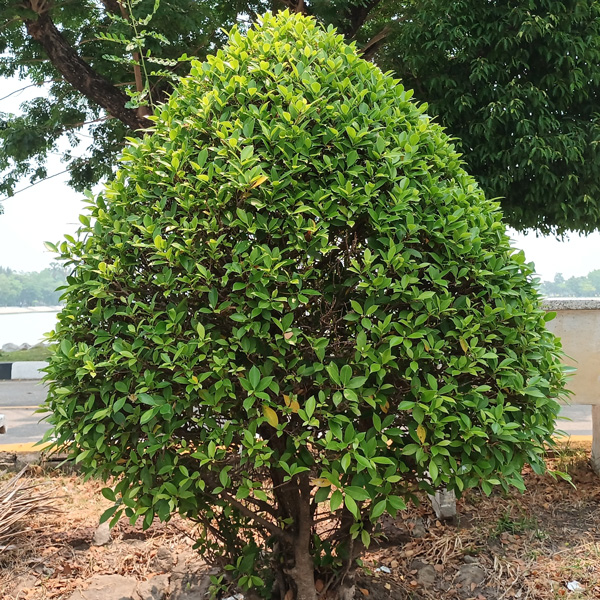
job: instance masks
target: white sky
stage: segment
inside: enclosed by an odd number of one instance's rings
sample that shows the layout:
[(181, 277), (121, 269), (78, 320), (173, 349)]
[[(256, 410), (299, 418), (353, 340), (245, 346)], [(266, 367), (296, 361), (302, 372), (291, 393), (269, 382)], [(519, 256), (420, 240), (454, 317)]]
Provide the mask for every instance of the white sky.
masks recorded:
[[(83, 210), (82, 195), (75, 192), (66, 185), (66, 174), (41, 183), (9, 199), (1, 199), (5, 214), (0, 215), (0, 266), (20, 271), (36, 271), (47, 267), (55, 258), (44, 246), (44, 241), (57, 242), (63, 239), (64, 234), (73, 234), (78, 227), (78, 216)], [(538, 237), (534, 234), (519, 234), (512, 232), (516, 247), (523, 249), (528, 261), (535, 262), (537, 274), (544, 280), (552, 280), (556, 273), (562, 273), (565, 277), (585, 275), (592, 270), (600, 268), (600, 233), (595, 233), (586, 237), (573, 234), (562, 242), (552, 237)], [(20, 103), (29, 98), (35, 90), (30, 89), (12, 96), (0, 102), (0, 112), (17, 112)], [(15, 80), (0, 79), (0, 97), (4, 96), (26, 84)], [(57, 160), (48, 170), (50, 175), (63, 170), (65, 166)], [(25, 180), (18, 188), (25, 188), (29, 184)]]

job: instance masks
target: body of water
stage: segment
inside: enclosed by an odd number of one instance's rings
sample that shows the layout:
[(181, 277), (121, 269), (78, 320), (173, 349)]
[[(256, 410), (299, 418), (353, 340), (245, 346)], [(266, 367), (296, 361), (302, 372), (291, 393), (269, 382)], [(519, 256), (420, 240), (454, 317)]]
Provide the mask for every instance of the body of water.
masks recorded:
[(31, 312), (11, 314), (0, 314), (0, 347), (5, 344), (12, 343), (19, 345), (26, 343), (32, 345), (39, 343), (42, 339), (44, 334), (54, 329), (56, 321), (56, 317), (58, 313), (54, 312)]

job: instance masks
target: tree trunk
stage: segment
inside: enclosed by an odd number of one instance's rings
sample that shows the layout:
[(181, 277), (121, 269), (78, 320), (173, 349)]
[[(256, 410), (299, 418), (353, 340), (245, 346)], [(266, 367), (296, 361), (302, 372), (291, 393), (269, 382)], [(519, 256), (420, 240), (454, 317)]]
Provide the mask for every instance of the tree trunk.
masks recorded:
[(89, 99), (103, 108), (112, 116), (120, 120), (133, 130), (142, 129), (151, 125), (150, 121), (138, 115), (136, 111), (125, 107), (129, 98), (104, 77), (92, 69), (77, 53), (57, 28), (51, 18), (45, 3), (34, 0), (28, 0), (25, 4), (27, 8), (37, 13), (37, 19), (25, 19), (24, 23), (29, 34), (35, 40), (42, 45), (52, 64), (71, 85)]

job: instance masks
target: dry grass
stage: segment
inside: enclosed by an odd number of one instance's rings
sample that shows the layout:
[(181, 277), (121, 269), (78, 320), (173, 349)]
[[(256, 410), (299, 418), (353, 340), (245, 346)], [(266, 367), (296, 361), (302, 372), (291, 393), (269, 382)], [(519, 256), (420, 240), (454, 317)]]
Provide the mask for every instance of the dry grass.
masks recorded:
[(58, 512), (55, 486), (42, 486), (38, 483), (24, 477), (28, 467), (25, 467), (18, 473), (0, 485), (0, 556), (9, 551), (16, 549), (15, 541), (19, 536), (30, 535), (40, 530), (37, 526), (25, 525), (26, 520), (31, 523), (31, 517), (51, 513)]

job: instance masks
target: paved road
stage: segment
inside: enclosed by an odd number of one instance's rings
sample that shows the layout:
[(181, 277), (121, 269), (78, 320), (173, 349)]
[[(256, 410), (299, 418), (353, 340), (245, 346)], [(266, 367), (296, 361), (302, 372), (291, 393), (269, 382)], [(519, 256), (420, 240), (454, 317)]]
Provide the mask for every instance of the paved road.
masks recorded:
[[(42, 436), (48, 425), (39, 421), (42, 415), (33, 413), (43, 401), (45, 396), (45, 389), (41, 382), (35, 381), (0, 381), (0, 413), (4, 413), (7, 431), (5, 435), (0, 435), (0, 446), (5, 444), (29, 443), (38, 441)], [(563, 408), (561, 414), (571, 420), (560, 420), (557, 427), (572, 435), (591, 435), (592, 431), (591, 416), (591, 406), (583, 406), (573, 405)]]
[(16, 444), (37, 442), (48, 428), (47, 424), (38, 422), (44, 415), (33, 413), (45, 399), (45, 387), (38, 381), (0, 381), (0, 414), (4, 414), (5, 418), (6, 434), (0, 436), (0, 446), (4, 444)]

